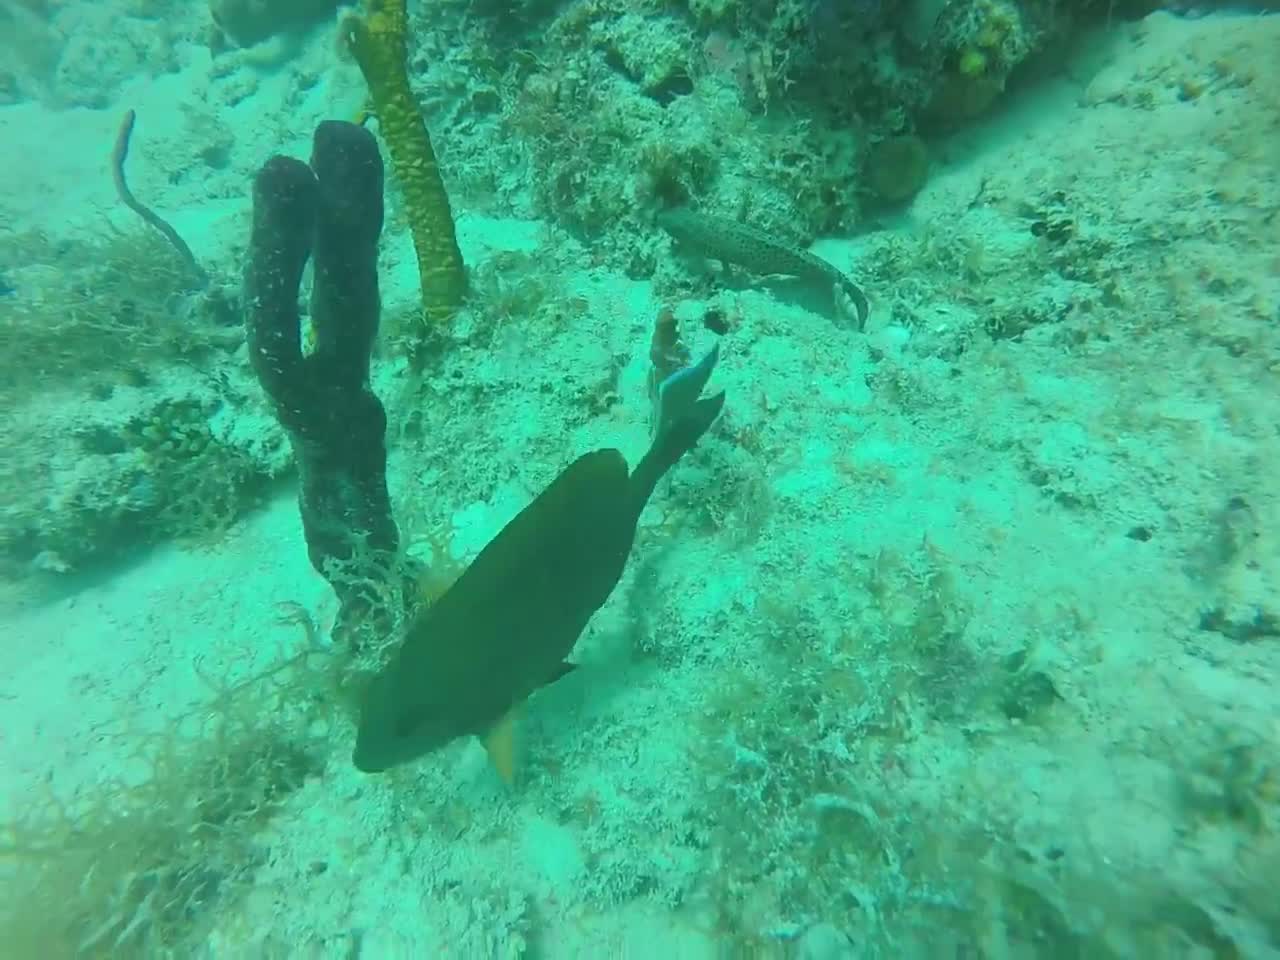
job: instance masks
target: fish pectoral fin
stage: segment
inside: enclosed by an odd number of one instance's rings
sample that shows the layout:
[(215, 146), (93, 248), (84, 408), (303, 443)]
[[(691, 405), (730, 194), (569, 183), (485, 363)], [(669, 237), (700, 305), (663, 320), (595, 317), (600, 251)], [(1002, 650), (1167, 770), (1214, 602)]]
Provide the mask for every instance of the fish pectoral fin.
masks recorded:
[(520, 705), (518, 704), (511, 708), (490, 728), (479, 737), (485, 748), (492, 766), (507, 786), (513, 786), (515, 775), (515, 727)]

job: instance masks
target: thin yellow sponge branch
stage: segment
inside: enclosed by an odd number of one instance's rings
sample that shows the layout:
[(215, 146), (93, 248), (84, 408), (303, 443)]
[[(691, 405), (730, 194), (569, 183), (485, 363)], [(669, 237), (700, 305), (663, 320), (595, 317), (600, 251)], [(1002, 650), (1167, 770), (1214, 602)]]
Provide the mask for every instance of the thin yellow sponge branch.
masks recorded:
[(430, 327), (448, 321), (461, 306), (466, 290), (466, 273), (457, 240), (451, 208), (427, 130), (410, 87), (406, 66), (408, 21), (405, 0), (367, 0), (365, 16), (349, 16), (343, 24), (343, 34), (368, 84), (372, 104), (406, 203), (419, 266), (424, 318)]

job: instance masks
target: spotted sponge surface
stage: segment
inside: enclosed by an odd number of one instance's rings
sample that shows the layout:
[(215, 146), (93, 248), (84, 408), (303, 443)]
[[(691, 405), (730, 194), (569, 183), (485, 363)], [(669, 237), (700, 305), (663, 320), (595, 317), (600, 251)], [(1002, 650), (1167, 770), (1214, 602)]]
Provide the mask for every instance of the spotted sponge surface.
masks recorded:
[(404, 196), (417, 255), (423, 299), (424, 319), (431, 323), (447, 321), (461, 305), (466, 289), (466, 274), (457, 241), (450, 204), (427, 131), (409, 83), (406, 67), (408, 26), (405, 0), (374, 0), (365, 17), (349, 17), (345, 23), (345, 35), (369, 87), (372, 104), (393, 162), (394, 172)]

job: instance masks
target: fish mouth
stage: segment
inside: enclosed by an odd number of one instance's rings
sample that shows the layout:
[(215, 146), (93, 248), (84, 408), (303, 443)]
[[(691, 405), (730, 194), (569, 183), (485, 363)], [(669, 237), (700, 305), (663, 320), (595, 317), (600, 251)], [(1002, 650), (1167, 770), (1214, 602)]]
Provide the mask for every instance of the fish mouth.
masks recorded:
[(418, 754), (410, 748), (411, 742), (391, 736), (374, 725), (362, 724), (357, 731), (356, 742), (352, 755), (352, 763), (360, 772), (372, 774), (380, 773), (414, 758)]
[(373, 774), (383, 772), (404, 761), (403, 752), (395, 749), (395, 740), (388, 741), (385, 737), (374, 735), (367, 724), (362, 722), (357, 731), (356, 742), (352, 755), (352, 763), (359, 772)]
[(372, 774), (381, 773), (409, 759), (412, 754), (406, 754), (402, 738), (396, 736), (395, 707), (395, 692), (389, 675), (385, 672), (375, 677), (366, 689), (356, 729), (355, 745), (352, 755), (352, 763), (360, 772)]
[(430, 752), (434, 744), (422, 742), (421, 738), (416, 736), (396, 736), (392, 730), (375, 723), (362, 724), (357, 731), (356, 742), (352, 755), (352, 762), (356, 769), (364, 773), (377, 774), (417, 759)]
[(357, 744), (352, 755), (352, 762), (356, 769), (362, 773), (373, 774), (384, 772), (395, 764), (390, 762), (385, 762), (385, 758), (377, 757), (373, 752)]

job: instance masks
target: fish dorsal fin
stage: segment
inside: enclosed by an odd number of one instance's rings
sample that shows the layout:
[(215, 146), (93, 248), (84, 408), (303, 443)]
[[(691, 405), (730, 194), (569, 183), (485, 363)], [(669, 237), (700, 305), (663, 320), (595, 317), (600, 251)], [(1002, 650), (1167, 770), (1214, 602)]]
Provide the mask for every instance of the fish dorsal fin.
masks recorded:
[(519, 704), (509, 709), (490, 729), (483, 733), (480, 739), (486, 750), (490, 761), (496, 772), (507, 786), (513, 786), (515, 777), (515, 730)]

